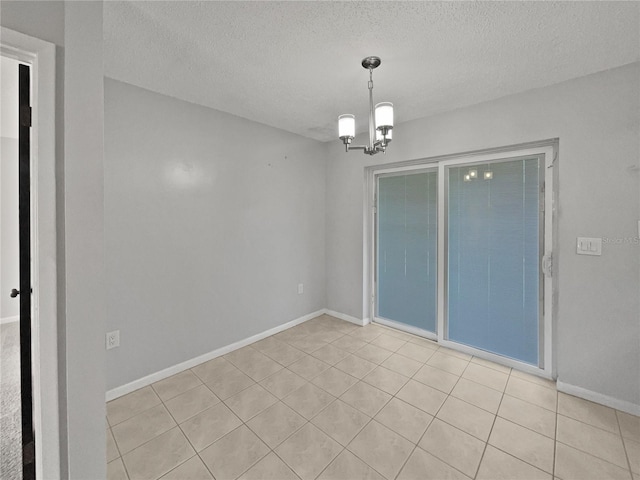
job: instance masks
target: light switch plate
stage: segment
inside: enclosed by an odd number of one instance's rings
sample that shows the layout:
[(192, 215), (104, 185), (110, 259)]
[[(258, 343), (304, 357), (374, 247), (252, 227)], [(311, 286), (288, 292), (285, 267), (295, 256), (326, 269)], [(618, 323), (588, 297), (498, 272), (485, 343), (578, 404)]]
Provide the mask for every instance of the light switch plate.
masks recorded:
[(577, 254), (582, 255), (589, 255), (600, 256), (602, 253), (602, 238), (582, 237), (577, 237)]

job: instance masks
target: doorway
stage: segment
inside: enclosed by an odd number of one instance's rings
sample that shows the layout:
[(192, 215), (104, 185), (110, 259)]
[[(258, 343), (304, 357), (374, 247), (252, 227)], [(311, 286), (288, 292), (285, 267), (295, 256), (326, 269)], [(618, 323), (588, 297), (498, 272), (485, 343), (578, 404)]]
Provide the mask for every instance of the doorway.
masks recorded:
[(370, 167), (367, 175), (372, 209), (368, 222), (371, 241), (368, 251), (371, 275), (369, 288), (373, 321), (436, 340), (445, 346), (529, 372), (549, 377), (554, 375), (552, 355), (553, 241), (553, 187), (556, 140), (544, 143), (409, 162), (405, 164)]
[[(19, 324), (20, 335), (20, 384), (28, 386), (31, 382), (31, 399), (20, 387), (20, 466), (24, 474), (17, 478), (60, 478), (60, 441), (58, 400), (57, 295), (55, 124), (55, 45), (0, 26), (0, 57), (15, 62), (8, 69), (12, 76), (15, 72), (22, 95), (21, 107), (11, 108), (13, 118), (10, 122), (17, 130), (17, 156), (2, 154), (2, 163), (16, 161), (18, 198), (18, 231), (6, 229), (13, 234), (18, 234), (19, 266), (20, 273), (18, 283), (0, 284), (0, 297), (19, 302)], [(2, 84), (3, 95), (7, 84)], [(7, 478), (17, 477), (13, 472)], [(17, 71), (12, 67), (18, 64)]]
[(35, 479), (35, 452), (33, 418), (33, 376), (32, 372), (31, 303), (31, 215), (30, 211), (31, 117), (31, 66), (4, 56), (1, 58), (2, 92), (2, 120), (0, 124), (2, 159), (0, 168), (2, 217), (1, 222), (1, 243), (2, 278), (0, 285), (3, 291), (0, 303), (3, 313), (3, 321), (0, 327), (2, 367), (0, 367), (1, 396), (2, 450), (4, 454), (0, 459), (0, 472), (4, 478)]

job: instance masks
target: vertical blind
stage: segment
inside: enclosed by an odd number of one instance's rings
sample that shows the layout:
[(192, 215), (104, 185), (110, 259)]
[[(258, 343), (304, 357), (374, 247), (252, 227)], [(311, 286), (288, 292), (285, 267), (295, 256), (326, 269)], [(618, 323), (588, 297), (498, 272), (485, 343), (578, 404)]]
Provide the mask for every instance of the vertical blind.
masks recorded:
[(437, 259), (437, 171), (404, 175), (380, 177), (378, 181), (377, 292), (377, 316), (396, 321), (428, 331), (435, 332), (436, 325)]
[(490, 164), (448, 168), (448, 256), (447, 323), (449, 340), (461, 343), (537, 365), (539, 354), (539, 216), (540, 194), (538, 157)]

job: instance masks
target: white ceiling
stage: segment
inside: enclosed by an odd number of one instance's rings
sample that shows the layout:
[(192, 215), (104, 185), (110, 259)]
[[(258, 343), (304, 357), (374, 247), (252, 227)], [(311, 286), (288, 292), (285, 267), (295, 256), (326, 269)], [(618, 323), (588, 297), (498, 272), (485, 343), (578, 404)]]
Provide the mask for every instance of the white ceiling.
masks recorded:
[(110, 77), (191, 102), (197, 103), (322, 141), (333, 140), (337, 134), (337, 115), (354, 112), (359, 131), (366, 129), (368, 112), (367, 73), (360, 65), (361, 58), (372, 54), (382, 57), (382, 64), (374, 73), (374, 101), (393, 101), (397, 123), (540, 87), (640, 60), (640, 4), (636, 2), (421, 2), (213, 2), (130, 2), (108, 1), (104, 3), (105, 75)]

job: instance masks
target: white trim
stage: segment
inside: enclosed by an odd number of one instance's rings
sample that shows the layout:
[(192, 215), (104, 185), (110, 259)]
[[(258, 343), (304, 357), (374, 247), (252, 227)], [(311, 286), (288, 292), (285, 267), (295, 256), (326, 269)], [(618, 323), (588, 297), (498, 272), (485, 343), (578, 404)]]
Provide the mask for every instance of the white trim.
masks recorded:
[(551, 275), (542, 274), (544, 282), (543, 303), (543, 320), (544, 324), (543, 331), (544, 336), (543, 347), (544, 371), (553, 378), (557, 378), (557, 371), (553, 344), (554, 338), (554, 324), (553, 320), (555, 315), (554, 307), (555, 289), (558, 285), (555, 281), (558, 262), (557, 253), (559, 249), (555, 248), (554, 232), (556, 232), (557, 213), (554, 198), (556, 185), (554, 179), (557, 174), (558, 144), (557, 142), (542, 149), (544, 153), (544, 214), (543, 218), (544, 226), (543, 253), (540, 262), (549, 254), (552, 259)]
[(439, 344), (444, 338), (445, 327), (446, 319), (446, 292), (447, 288), (445, 263), (446, 264), (445, 252), (446, 250), (445, 246), (447, 237), (447, 217), (445, 209), (446, 200), (441, 202), (441, 199), (445, 199), (448, 195), (447, 187), (445, 179), (445, 165), (439, 162), (438, 167), (438, 199), (437, 203), (438, 213), (437, 220), (438, 224), (437, 231), (437, 298), (437, 322), (436, 333)]
[(8, 324), (10, 323), (19, 322), (20, 317), (18, 314), (17, 316), (13, 316), (1, 318), (0, 321), (0, 325)]
[(110, 390), (106, 392), (106, 401), (110, 401), (114, 399), (169, 377), (200, 364), (231, 352), (238, 349), (295, 326), (317, 317), (325, 313), (326, 309), (322, 309), (315, 312), (308, 314), (276, 327), (244, 339), (175, 365), (162, 370), (121, 386)]
[[(364, 173), (365, 187), (363, 190), (363, 219), (364, 225), (363, 232), (363, 278), (363, 285), (367, 285), (370, 282), (374, 283), (375, 272), (370, 268), (371, 264), (367, 260), (372, 253), (367, 249), (373, 248), (375, 231), (375, 203), (370, 203), (369, 199), (375, 195), (375, 186), (373, 187), (374, 192), (369, 192), (371, 185), (369, 178), (369, 172), (365, 169)], [(374, 299), (373, 296), (368, 296), (365, 290), (362, 301), (362, 311), (365, 318), (373, 318), (375, 311), (373, 303)], [(366, 325), (366, 323), (353, 322), (354, 316), (349, 319), (343, 318), (344, 320), (361, 325)]]
[(363, 204), (364, 209), (363, 216), (363, 284), (363, 314), (366, 319), (373, 319), (375, 316), (375, 308), (376, 276), (375, 263), (369, 260), (376, 257), (376, 248), (377, 212), (378, 208), (377, 201), (377, 187), (373, 169), (365, 169), (365, 186), (364, 190), (365, 198)]
[(379, 176), (389, 174), (399, 173), (406, 172), (410, 172), (418, 170), (437, 170), (439, 161), (437, 160), (425, 159), (424, 163), (404, 166), (385, 168), (379, 169), (375, 169), (375, 176)]
[(558, 380), (556, 384), (558, 391), (578, 397), (625, 412), (636, 416), (640, 416), (640, 405), (630, 402), (612, 397), (611, 396), (596, 392)]
[(326, 314), (348, 322), (355, 324), (359, 326), (365, 326), (370, 323), (370, 318), (365, 318), (361, 319), (346, 314), (331, 310), (325, 309), (324, 312)]
[(406, 324), (378, 317), (375, 317), (374, 320), (375, 323), (398, 330), (431, 340), (437, 341), (437, 336), (435, 333)]
[(2, 54), (30, 64), (31, 68), (33, 123), (31, 134), (31, 170), (32, 274), (33, 296), (32, 313), (33, 395), (36, 462), (36, 478), (56, 479), (60, 477), (60, 447), (58, 397), (57, 305), (56, 238), (55, 127), (55, 45), (0, 26), (0, 50)]
[(485, 351), (459, 343), (444, 339), (437, 341), (441, 346), (487, 360), (497, 364), (503, 365), (536, 376), (550, 380), (553, 380), (553, 376), (534, 365), (528, 364), (515, 359)]

